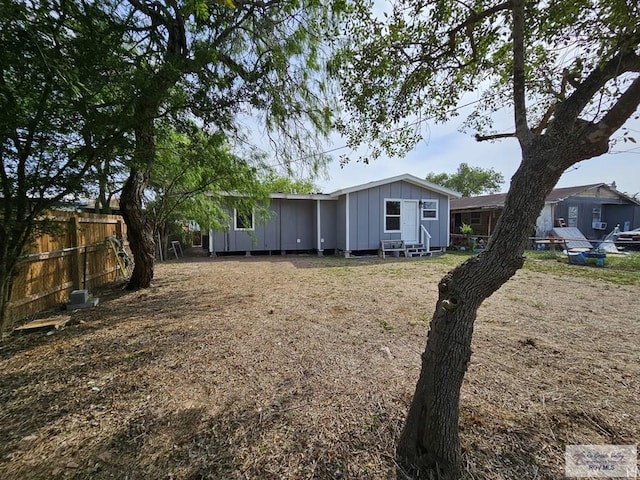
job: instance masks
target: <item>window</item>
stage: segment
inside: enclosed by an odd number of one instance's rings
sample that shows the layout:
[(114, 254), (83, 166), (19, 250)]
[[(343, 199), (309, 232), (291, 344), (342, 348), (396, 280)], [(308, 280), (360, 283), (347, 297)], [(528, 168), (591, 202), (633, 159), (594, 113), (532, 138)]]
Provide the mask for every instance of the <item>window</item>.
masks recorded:
[(234, 230), (254, 230), (254, 215), (252, 210), (239, 208), (241, 209), (234, 209)]
[(600, 222), (602, 221), (601, 214), (601, 208), (600, 208), (597, 207), (592, 209), (592, 221), (595, 222)]
[(401, 207), (401, 202), (398, 200), (385, 200), (384, 232), (387, 233), (400, 231)]
[(479, 225), (482, 223), (481, 212), (471, 212), (470, 217), (470, 225)]
[(421, 219), (424, 220), (438, 220), (438, 200), (422, 200)]

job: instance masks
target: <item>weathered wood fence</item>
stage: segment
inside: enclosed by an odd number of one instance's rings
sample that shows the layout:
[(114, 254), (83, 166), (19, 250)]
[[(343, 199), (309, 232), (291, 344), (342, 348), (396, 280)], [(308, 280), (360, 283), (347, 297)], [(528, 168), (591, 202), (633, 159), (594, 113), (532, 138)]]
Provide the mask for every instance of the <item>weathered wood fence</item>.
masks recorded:
[(126, 241), (126, 226), (121, 216), (59, 211), (50, 212), (48, 220), (54, 223), (53, 233), (40, 236), (31, 244), (29, 253), (22, 260), (18, 275), (15, 280), (8, 311), (9, 321), (14, 322), (55, 306), (60, 306), (66, 303), (72, 290), (85, 288), (90, 290), (100, 285), (113, 281), (120, 273), (116, 254), (106, 238), (115, 237), (121, 242)]

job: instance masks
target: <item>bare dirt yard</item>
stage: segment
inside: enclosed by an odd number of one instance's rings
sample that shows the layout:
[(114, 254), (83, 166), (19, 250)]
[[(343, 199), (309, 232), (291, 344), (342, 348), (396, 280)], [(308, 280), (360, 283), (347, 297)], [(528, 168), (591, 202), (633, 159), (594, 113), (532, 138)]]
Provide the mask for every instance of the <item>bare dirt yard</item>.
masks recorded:
[[(417, 379), (429, 321), (436, 301), (437, 282), (460, 258), (447, 255), (436, 259), (348, 259), (310, 256), (194, 258), (158, 264), (153, 289), (132, 293), (122, 291), (122, 284), (91, 293), (101, 298), (98, 308), (72, 312), (72, 323), (60, 331), (14, 335), (0, 343), (0, 479), (390, 479), (395, 477), (394, 449)], [(590, 267), (563, 266), (549, 270), (526, 267), (480, 308), (472, 355), (462, 394), (460, 424), (466, 479), (557, 479), (563, 476), (566, 444), (638, 444), (640, 433), (640, 281), (627, 286), (577, 274)]]

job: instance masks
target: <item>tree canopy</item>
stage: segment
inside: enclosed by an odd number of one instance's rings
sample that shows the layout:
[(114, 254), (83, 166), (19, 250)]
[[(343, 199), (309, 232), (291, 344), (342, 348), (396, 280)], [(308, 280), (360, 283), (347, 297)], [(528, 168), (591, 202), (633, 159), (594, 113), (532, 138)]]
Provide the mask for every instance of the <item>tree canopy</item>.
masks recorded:
[[(241, 203), (252, 204), (266, 200), (267, 189), (260, 180), (261, 164), (258, 160), (254, 162), (247, 158), (240, 158), (232, 152), (225, 136), (220, 133), (212, 135), (193, 124), (188, 123), (182, 126), (180, 131), (166, 121), (157, 128), (157, 150), (146, 194), (146, 217), (152, 225), (154, 239), (160, 238), (165, 251), (169, 233), (173, 225), (193, 220), (206, 230), (226, 224), (229, 220), (225, 208)], [(241, 197), (228, 194), (233, 192), (243, 192)]]
[[(374, 144), (374, 153), (401, 153), (412, 147), (420, 137), (416, 124), (426, 120), (442, 122), (458, 114), (457, 106), (466, 93), (481, 94), (474, 111), (466, 120), (465, 125), (476, 130), (478, 140), (514, 136), (516, 131), (498, 132), (494, 130), (492, 114), (499, 109), (515, 109), (512, 42), (512, 1), (484, 0), (470, 4), (462, 2), (400, 0), (392, 3), (392, 10), (384, 15), (373, 14), (373, 2), (360, 3), (346, 28), (344, 46), (331, 64), (341, 80), (345, 112), (338, 126), (353, 144), (368, 142)], [(629, 113), (611, 108), (636, 79), (639, 5), (635, 0), (604, 1), (598, 0), (560, 0), (553, 2), (534, 1), (525, 3), (522, 60), (525, 67), (521, 81), (526, 83), (527, 119), (533, 133), (542, 133), (560, 113), (557, 106), (571, 97), (576, 101), (567, 115), (578, 115), (581, 120), (594, 124), (613, 116), (628, 119)]]
[(442, 173), (437, 174), (432, 172), (426, 175), (426, 180), (461, 193), (463, 197), (467, 197), (484, 193), (497, 193), (500, 189), (504, 181), (503, 175), (492, 168), (484, 169), (480, 167), (472, 167), (465, 163), (461, 163), (456, 172), (452, 174)]
[(301, 178), (297, 178), (289, 176), (282, 176), (273, 171), (269, 171), (264, 180), (264, 184), (267, 191), (271, 193), (283, 193), (306, 194), (310, 194), (318, 191), (318, 188), (312, 180)]
[[(46, 223), (35, 221), (45, 211), (64, 199), (79, 195), (94, 178), (94, 166), (98, 159), (109, 154), (123, 141), (124, 131), (119, 124), (105, 130), (104, 112), (113, 113), (120, 93), (117, 82), (112, 81), (118, 74), (116, 59), (121, 52), (107, 40), (118, 32), (105, 28), (104, 13), (93, 5), (68, 2), (57, 4), (12, 1), (0, 5), (0, 221), (0, 328), (2, 328), (7, 303), (10, 297), (12, 284), (24, 248)], [(100, 59), (100, 68), (96, 68), (95, 59)]]
[[(252, 117), (274, 148), (279, 161), (286, 164), (303, 153), (312, 172), (323, 159), (315, 143), (331, 128), (332, 98), (326, 83), (324, 50), (335, 35), (336, 20), (345, 7), (344, 2), (233, 0), (216, 1), (198, 0), (124, 0), (48, 2), (15, 0), (1, 3), (0, 143), (3, 221), (0, 225), (1, 307), (6, 304), (18, 260), (33, 231), (35, 217), (58, 200), (85, 190), (98, 191), (101, 205), (122, 185), (120, 202), (137, 265), (130, 283), (135, 288), (148, 286), (153, 274), (153, 227), (142, 208), (155, 161), (159, 119), (180, 127), (195, 121), (209, 138), (223, 138), (236, 154), (236, 185), (247, 185), (246, 169), (238, 159), (248, 160), (246, 117)], [(222, 185), (229, 186), (228, 177), (215, 179)]]

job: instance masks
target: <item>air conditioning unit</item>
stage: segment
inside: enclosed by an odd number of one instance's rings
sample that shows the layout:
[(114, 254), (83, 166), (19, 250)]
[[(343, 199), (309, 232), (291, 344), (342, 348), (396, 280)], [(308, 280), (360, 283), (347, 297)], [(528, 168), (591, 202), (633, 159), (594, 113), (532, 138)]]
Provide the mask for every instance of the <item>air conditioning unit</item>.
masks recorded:
[(607, 223), (605, 222), (592, 221), (592, 228), (595, 230), (605, 230), (607, 226)]

